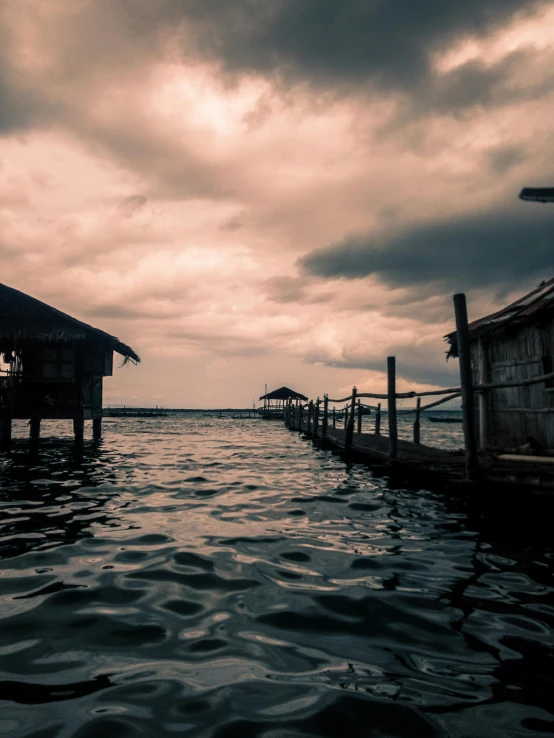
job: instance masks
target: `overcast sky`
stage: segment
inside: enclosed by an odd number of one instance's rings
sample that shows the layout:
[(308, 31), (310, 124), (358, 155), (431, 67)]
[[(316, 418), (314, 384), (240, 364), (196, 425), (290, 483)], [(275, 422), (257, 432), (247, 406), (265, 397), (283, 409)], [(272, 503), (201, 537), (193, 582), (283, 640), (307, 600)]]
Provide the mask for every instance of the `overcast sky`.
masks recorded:
[(384, 391), (386, 355), (397, 355), (400, 390), (457, 384), (457, 362), (446, 363), (443, 335), (453, 328), (452, 293), (467, 291), (471, 319), (487, 313), (554, 275), (554, 208), (517, 200), (521, 186), (554, 186), (554, 3), (536, 0), (167, 0), (0, 0), (0, 280), (117, 336), (141, 354), (143, 364), (121, 368), (105, 384), (105, 403), (199, 407), (247, 406), (265, 390), (286, 384), (310, 396), (341, 393), (356, 385), (360, 391)]

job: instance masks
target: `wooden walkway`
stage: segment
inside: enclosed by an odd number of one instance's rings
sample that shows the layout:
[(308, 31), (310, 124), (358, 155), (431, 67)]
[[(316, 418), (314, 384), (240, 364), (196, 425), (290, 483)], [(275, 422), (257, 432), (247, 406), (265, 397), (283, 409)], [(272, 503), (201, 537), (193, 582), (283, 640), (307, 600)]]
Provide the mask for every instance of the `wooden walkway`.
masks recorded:
[(322, 435), (322, 424), (298, 428), (289, 423), (290, 430), (300, 430), (306, 437), (351, 459), (365, 463), (377, 471), (404, 479), (412, 485), (420, 482), (446, 489), (467, 490), (468, 485), (492, 492), (493, 487), (503, 495), (508, 494), (510, 488), (538, 491), (550, 497), (554, 496), (554, 464), (527, 464), (519, 462), (508, 462), (499, 460), (493, 455), (480, 455), (480, 470), (474, 482), (465, 480), (465, 457), (462, 451), (449, 451), (398, 439), (397, 458), (391, 459), (389, 455), (389, 436), (366, 433), (353, 433), (352, 445), (346, 446), (346, 431), (341, 428), (328, 427), (326, 435)]

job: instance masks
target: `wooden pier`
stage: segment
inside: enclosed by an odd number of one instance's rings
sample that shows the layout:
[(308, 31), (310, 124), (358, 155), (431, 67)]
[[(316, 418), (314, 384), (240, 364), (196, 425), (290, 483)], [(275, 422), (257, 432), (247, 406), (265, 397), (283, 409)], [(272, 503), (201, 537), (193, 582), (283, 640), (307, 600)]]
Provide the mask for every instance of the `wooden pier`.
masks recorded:
[[(423, 392), (396, 392), (396, 357), (387, 357), (387, 394), (358, 393), (356, 386), (348, 397), (333, 400), (327, 396), (302, 404), (289, 402), (285, 408), (284, 419), (288, 428), (299, 431), (325, 446), (394, 476), (402, 476), (408, 481), (474, 490), (480, 493), (535, 492), (554, 500), (554, 473), (553, 336), (554, 279), (498, 313), (468, 324), (465, 294), (454, 295), (456, 331), (446, 337), (452, 347), (450, 355), (460, 360), (460, 386)], [(420, 414), (459, 397), (462, 405), (464, 448), (459, 451), (434, 448), (420, 443)], [(506, 351), (518, 331), (525, 337), (534, 330), (540, 339), (541, 362), (534, 357), (513, 359), (520, 376), (503, 376), (491, 383), (486, 363), (488, 351)], [(402, 414), (414, 414), (413, 440), (398, 439), (397, 417)], [(377, 406), (367, 404), (367, 399), (386, 401), (388, 436), (381, 434), (381, 402)], [(528, 435), (529, 423), (506, 423), (504, 417), (534, 416), (534, 436)], [(374, 433), (362, 433), (362, 416), (368, 413), (375, 414)], [(416, 402), (415, 408), (397, 409), (397, 399), (411, 399)], [(420, 404), (423, 398), (433, 399), (425, 405)], [(343, 405), (338, 411), (329, 404)]]

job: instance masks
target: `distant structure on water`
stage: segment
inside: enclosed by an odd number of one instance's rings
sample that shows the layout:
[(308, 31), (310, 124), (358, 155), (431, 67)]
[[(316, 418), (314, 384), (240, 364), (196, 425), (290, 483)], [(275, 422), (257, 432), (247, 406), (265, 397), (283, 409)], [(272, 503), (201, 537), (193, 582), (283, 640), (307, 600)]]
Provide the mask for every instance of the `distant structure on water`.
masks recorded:
[(289, 401), (296, 405), (300, 402), (309, 400), (307, 397), (287, 387), (284, 386), (264, 395), (258, 399), (265, 401), (263, 407), (259, 411), (264, 419), (284, 419), (284, 407)]
[[(473, 382), (474, 386), (490, 384), (501, 385), (486, 392), (476, 393), (474, 407), (480, 449), (506, 452), (554, 455), (554, 278), (540, 284), (536, 289), (499, 311), (470, 323), (468, 327), (469, 333)], [(445, 337), (450, 346), (448, 357), (458, 357), (457, 333), (453, 332)], [(535, 381), (542, 376), (544, 381)]]
[(75, 440), (83, 440), (85, 420), (93, 420), (93, 436), (98, 439), (101, 434), (103, 376), (112, 376), (114, 351), (122, 355), (124, 364), (130, 361), (139, 364), (140, 358), (132, 349), (113, 336), (76, 319), (34, 298), (0, 283), (0, 440), (5, 443), (11, 439), (12, 419), (30, 419), (30, 437), (38, 438), (42, 419), (73, 419)]

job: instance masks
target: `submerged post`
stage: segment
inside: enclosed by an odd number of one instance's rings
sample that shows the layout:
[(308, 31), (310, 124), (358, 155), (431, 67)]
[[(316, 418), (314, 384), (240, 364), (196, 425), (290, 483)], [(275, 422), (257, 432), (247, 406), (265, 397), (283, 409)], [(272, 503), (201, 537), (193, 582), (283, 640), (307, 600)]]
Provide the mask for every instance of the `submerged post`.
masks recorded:
[(358, 434), (361, 434), (362, 430), (362, 411), (361, 400), (357, 400), (358, 408), (358, 417), (357, 430)]
[(346, 431), (345, 446), (351, 446), (353, 442), (354, 424), (357, 392), (357, 388), (353, 386), (352, 393), (352, 399), (350, 412), (347, 425), (346, 426)]
[(327, 433), (328, 421), (328, 396), (329, 395), (325, 394), (323, 404), (324, 410), (323, 408), (322, 431), (322, 437), (326, 437)]
[(456, 324), (456, 332), (460, 373), (462, 406), (465, 449), (465, 458), (466, 478), (471, 480), (478, 467), (478, 462), (475, 432), (473, 386), (471, 359), (471, 349), (469, 335), (466, 296), (462, 292), (453, 296), (454, 303)]
[(378, 403), (376, 412), (375, 421), (375, 435), (380, 435), (381, 417), (381, 403)]
[(418, 397), (416, 403), (416, 414), (413, 429), (413, 442), (416, 444), (420, 444), (420, 413), (421, 399), (422, 398)]
[(397, 458), (398, 449), (397, 428), (396, 399), (396, 376), (395, 357), (387, 357), (387, 373), (388, 415), (389, 437), (389, 457), (393, 459)]

